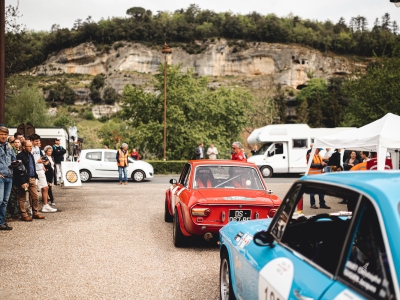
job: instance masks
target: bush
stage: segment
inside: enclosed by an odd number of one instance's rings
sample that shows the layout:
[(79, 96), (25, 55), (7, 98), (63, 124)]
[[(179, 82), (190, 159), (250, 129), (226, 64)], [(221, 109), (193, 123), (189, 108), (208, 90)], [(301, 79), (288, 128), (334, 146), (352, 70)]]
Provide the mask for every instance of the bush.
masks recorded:
[(90, 111), (86, 113), (85, 118), (87, 120), (94, 120), (95, 119), (93, 113)]
[(120, 48), (124, 46), (124, 43), (122, 42), (116, 42), (118, 43), (114, 44), (114, 48), (113, 46), (114, 50), (118, 50), (116, 49)]
[(153, 166), (154, 170), (154, 174), (180, 174), (184, 165), (187, 161), (186, 160), (184, 161), (146, 161), (149, 163)]

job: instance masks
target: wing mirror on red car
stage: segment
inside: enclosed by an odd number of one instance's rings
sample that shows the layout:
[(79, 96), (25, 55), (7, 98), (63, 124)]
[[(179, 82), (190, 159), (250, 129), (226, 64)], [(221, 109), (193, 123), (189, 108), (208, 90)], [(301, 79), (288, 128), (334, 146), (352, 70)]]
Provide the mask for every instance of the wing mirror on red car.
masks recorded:
[(177, 182), (177, 180), (175, 179), (170, 179), (169, 183), (172, 184), (176, 184)]
[(270, 246), (272, 249), (273, 245), (274, 237), (267, 231), (259, 231), (261, 232), (257, 232), (254, 236), (253, 239), (256, 245), (261, 246)]

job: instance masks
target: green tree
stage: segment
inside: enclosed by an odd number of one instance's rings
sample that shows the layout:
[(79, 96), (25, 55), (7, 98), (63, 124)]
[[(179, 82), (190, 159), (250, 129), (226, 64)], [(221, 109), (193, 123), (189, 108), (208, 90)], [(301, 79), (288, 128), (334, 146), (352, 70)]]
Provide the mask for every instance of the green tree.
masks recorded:
[(377, 60), (377, 62), (369, 66), (365, 74), (359, 74), (358, 78), (353, 78), (347, 82), (346, 87), (347, 93), (350, 98), (350, 103), (346, 113), (346, 117), (342, 124), (345, 126), (362, 126), (382, 117), (389, 112), (400, 115), (400, 57), (396, 56), (392, 58), (382, 58)]
[(70, 105), (74, 104), (77, 98), (77, 96), (73, 89), (68, 86), (65, 80), (63, 80), (58, 83), (49, 90), (49, 93), (46, 99), (47, 102), (62, 102), (66, 104)]
[(286, 122), (287, 110), (287, 106), (285, 100), (286, 99), (284, 90), (282, 88), (280, 83), (279, 82), (276, 86), (274, 94), (272, 99), (275, 106), (275, 108), (277, 112), (277, 116), (279, 119), (279, 123), (281, 124), (285, 124)]
[[(167, 65), (167, 155), (168, 159), (192, 158), (194, 149), (198, 142), (202, 141), (206, 144), (213, 143), (219, 146), (221, 153), (228, 152), (232, 141), (240, 138), (240, 134), (248, 121), (246, 112), (254, 99), (251, 94), (245, 91), (222, 88), (213, 91), (207, 88), (208, 78), (195, 79), (191, 70), (185, 73), (181, 72), (180, 66), (173, 66)], [(142, 89), (128, 85), (124, 89), (123, 93), (124, 99), (122, 105), (122, 116), (133, 128), (131, 139), (142, 152), (161, 159), (163, 155), (163, 67), (160, 65), (159, 74), (155, 76), (155, 84), (156, 94), (144, 92)]]
[(49, 115), (48, 113), (43, 95), (40, 90), (36, 87), (29, 87), (25, 86), (20, 90), (18, 94), (13, 95), (8, 98), (6, 102), (6, 115), (5, 113), (6, 121), (7, 126), (17, 126), (22, 123), (30, 123), (36, 127), (46, 127), (51, 124)]
[(317, 78), (312, 78), (308, 83), (307, 87), (303, 88), (300, 92), (296, 97), (296, 99), (299, 103), (297, 112), (298, 118), (298, 122), (303, 123), (307, 123), (311, 127), (325, 127), (324, 107), (327, 105), (329, 97), (327, 82), (323, 79)]
[(101, 98), (100, 89), (102, 89), (104, 87), (105, 83), (105, 79), (103, 74), (97, 74), (93, 79), (89, 87), (90, 91), (90, 93), (89, 95), (93, 102), (96, 103), (100, 103), (102, 99)]
[(111, 87), (106, 87), (104, 91), (103, 98), (104, 102), (111, 105), (118, 101), (119, 97), (119, 96), (115, 89)]

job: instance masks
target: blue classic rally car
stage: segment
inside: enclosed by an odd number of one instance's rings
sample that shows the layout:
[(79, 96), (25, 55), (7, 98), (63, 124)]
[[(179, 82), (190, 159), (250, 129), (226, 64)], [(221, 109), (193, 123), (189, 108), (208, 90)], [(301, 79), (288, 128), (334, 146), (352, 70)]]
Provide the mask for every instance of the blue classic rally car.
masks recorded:
[[(220, 255), (221, 259), (220, 272), (220, 285), (221, 299), (261, 299), (265, 300), (292, 299), (400, 299), (400, 171), (373, 172), (344, 172), (302, 177), (291, 187), (274, 218), (230, 223), (220, 230)], [(310, 194), (324, 195), (327, 203), (346, 202), (343, 211), (325, 210), (311, 210), (315, 215), (307, 216), (298, 210), (298, 203), (302, 201), (309, 204)]]

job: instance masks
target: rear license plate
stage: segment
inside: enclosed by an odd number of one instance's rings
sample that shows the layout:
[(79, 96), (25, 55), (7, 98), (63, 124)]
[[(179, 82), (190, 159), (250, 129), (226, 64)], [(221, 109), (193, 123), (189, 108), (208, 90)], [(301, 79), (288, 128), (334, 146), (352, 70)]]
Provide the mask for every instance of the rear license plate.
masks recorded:
[(229, 221), (246, 221), (251, 219), (251, 210), (230, 210), (229, 213)]

